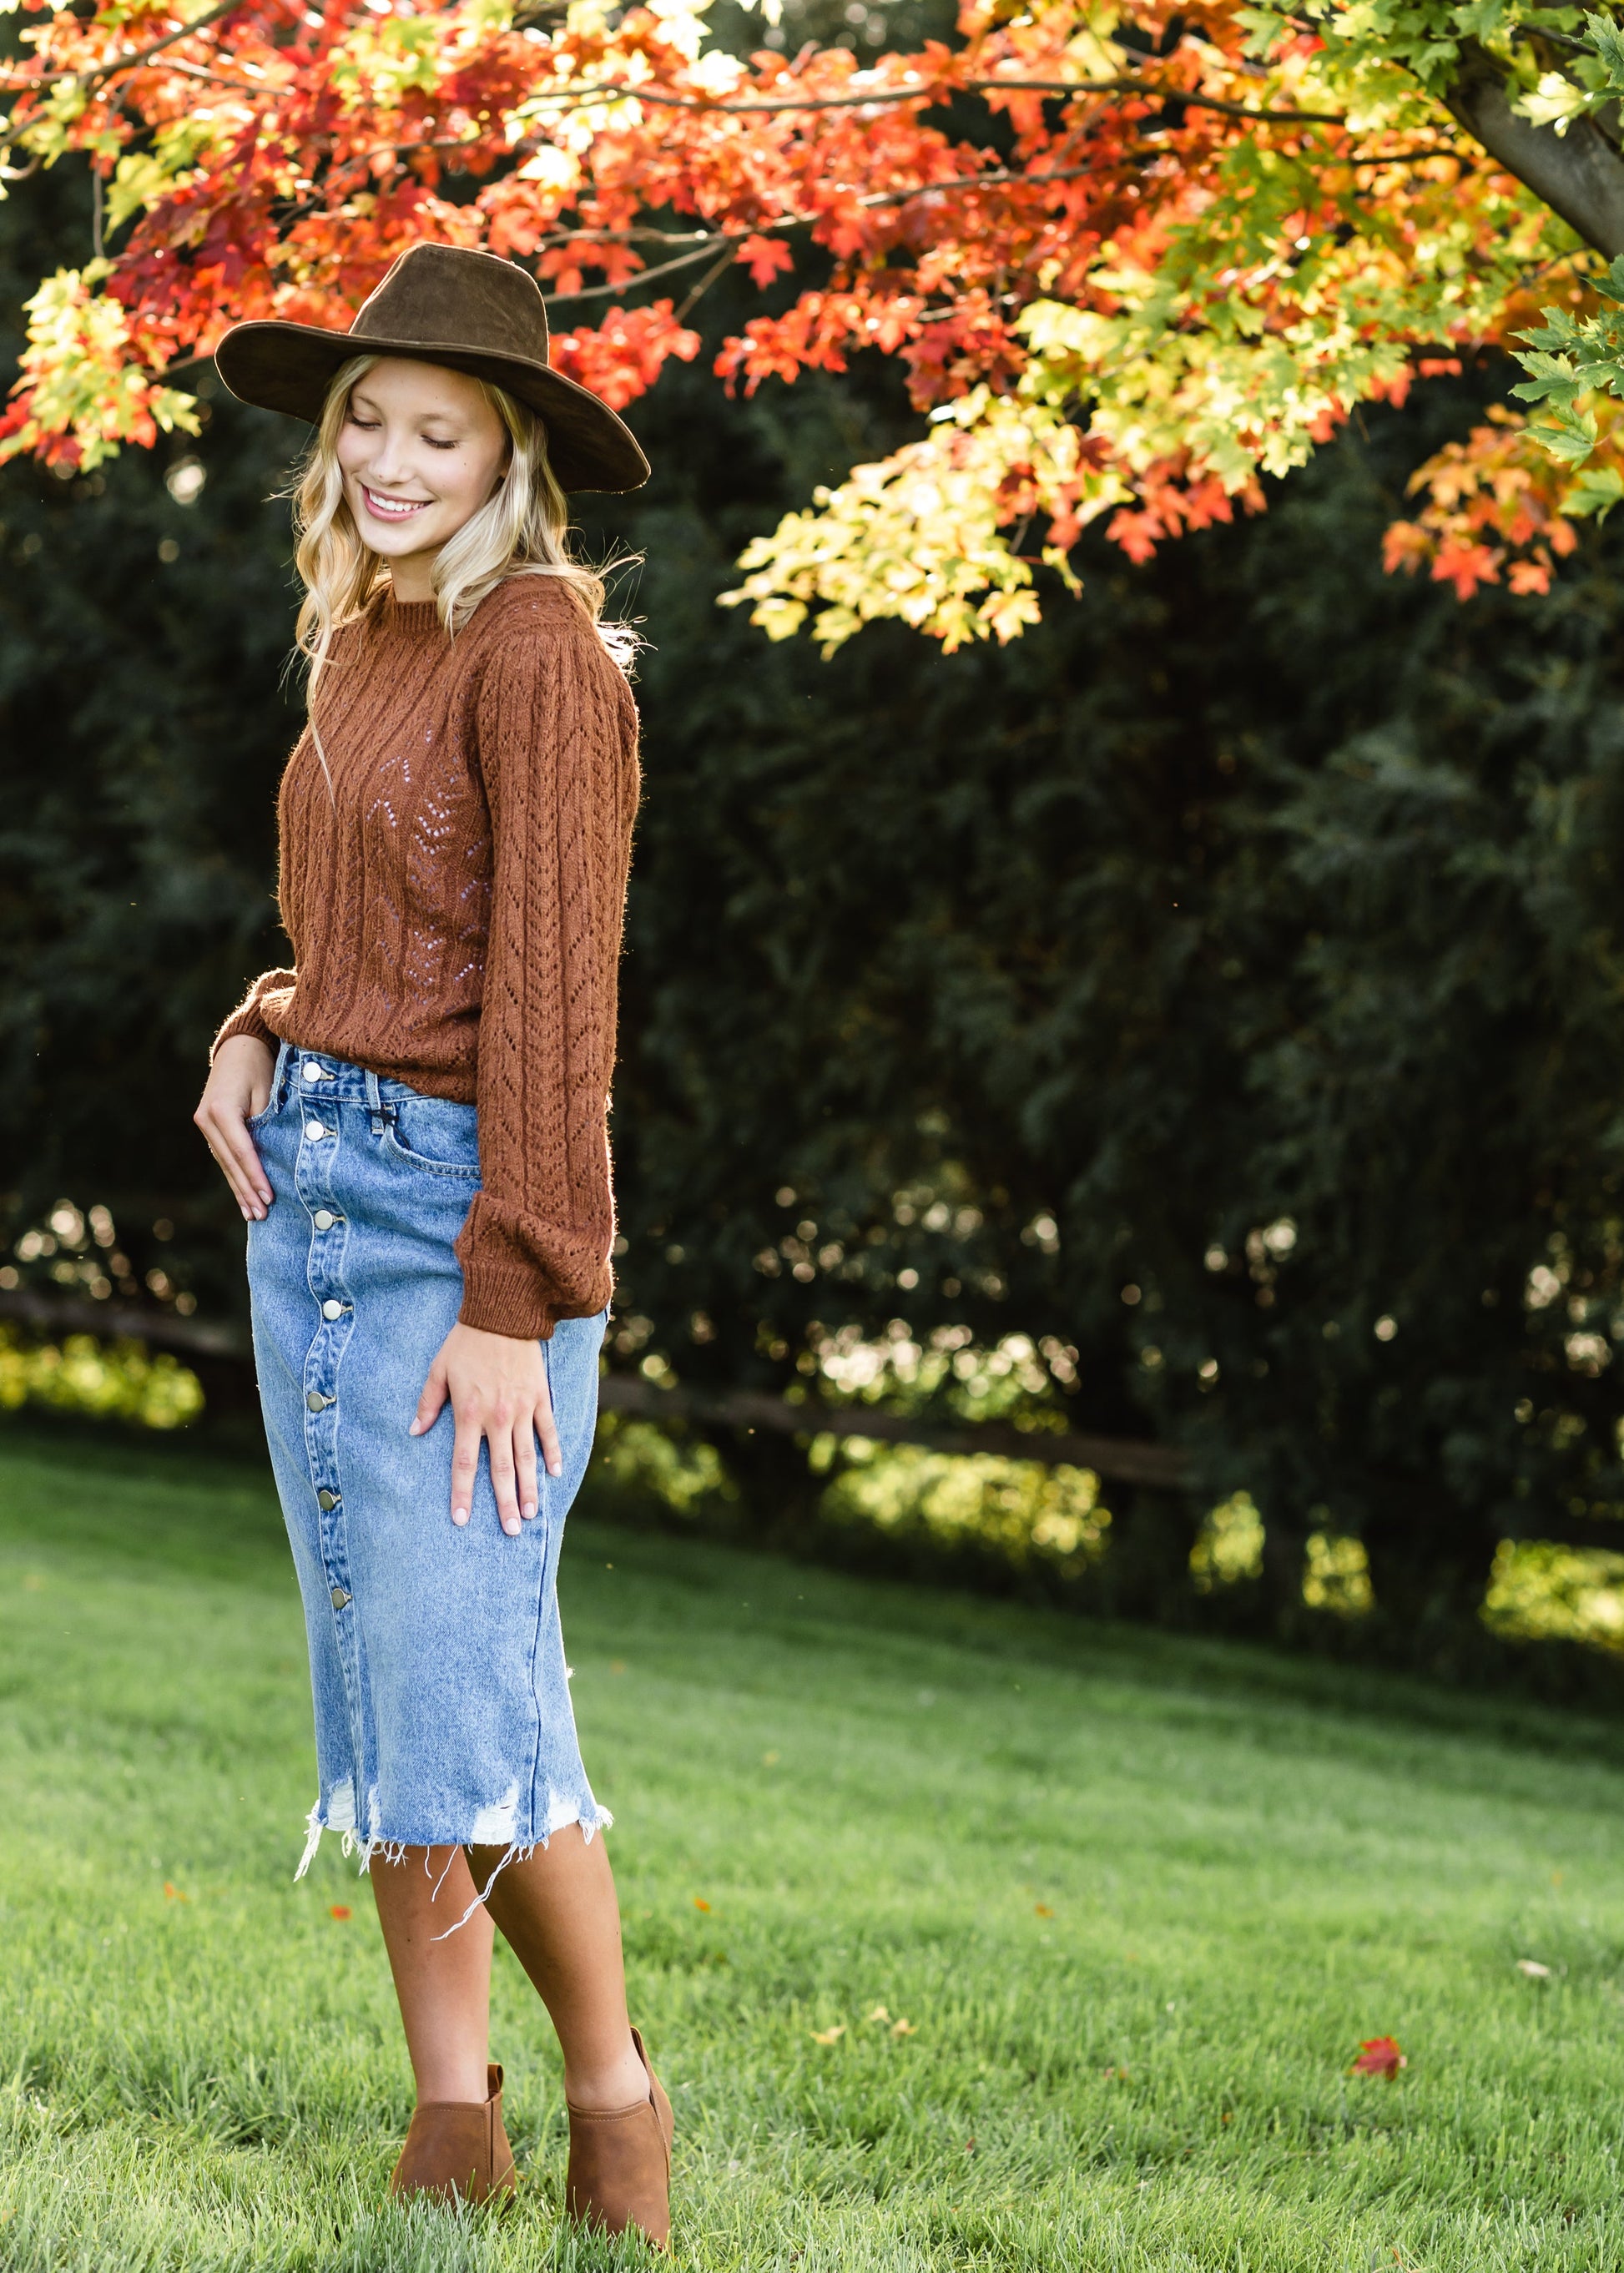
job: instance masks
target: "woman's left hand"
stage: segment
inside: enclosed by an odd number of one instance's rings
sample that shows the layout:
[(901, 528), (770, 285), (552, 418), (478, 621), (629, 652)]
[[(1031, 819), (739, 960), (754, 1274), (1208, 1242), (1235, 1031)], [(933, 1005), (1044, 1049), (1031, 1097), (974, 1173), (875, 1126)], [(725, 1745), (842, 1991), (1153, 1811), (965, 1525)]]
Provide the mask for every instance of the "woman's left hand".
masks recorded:
[(488, 1443), (491, 1475), (501, 1527), (508, 1535), (518, 1535), (523, 1519), (536, 1517), (539, 1504), (535, 1447), (538, 1437), (549, 1475), (561, 1474), (561, 1455), (552, 1407), (545, 1361), (539, 1342), (486, 1332), (459, 1323), (452, 1328), (430, 1369), (410, 1433), (420, 1436), (433, 1424), (449, 1397), (455, 1420), (451, 1499), (452, 1522), (462, 1527), (470, 1520), (482, 1437)]

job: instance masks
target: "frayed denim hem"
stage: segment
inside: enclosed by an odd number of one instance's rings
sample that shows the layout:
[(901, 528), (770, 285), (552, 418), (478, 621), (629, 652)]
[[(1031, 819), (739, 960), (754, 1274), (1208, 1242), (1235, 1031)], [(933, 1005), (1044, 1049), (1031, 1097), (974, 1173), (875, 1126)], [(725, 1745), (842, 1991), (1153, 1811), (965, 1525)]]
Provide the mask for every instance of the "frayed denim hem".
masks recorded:
[[(423, 1850), (426, 1872), (430, 1850), (442, 1846), (450, 1850), (431, 1900), (436, 1899), (457, 1850), (499, 1842), (488, 1835), (492, 1818), (499, 1819), (505, 1830), (511, 1822), (512, 1804), (482, 1810), (470, 1832), (460, 1837), (403, 1841), (376, 1832), (364, 1837), (355, 1827), (352, 1789), (347, 1781), (335, 1789), (325, 1806), (320, 1797), (307, 1816), (305, 1844), (294, 1877), (296, 1883), (307, 1873), (325, 1830), (340, 1836), (342, 1854), (359, 1856), (358, 1871), (366, 1875), (376, 1857), (397, 1866), (414, 1848)], [(498, 1876), (511, 1862), (530, 1860), (539, 1846), (545, 1852), (555, 1833), (578, 1825), (588, 1845), (598, 1831), (613, 1827), (613, 1815), (589, 1797), (585, 1799), (555, 1799), (545, 1830), (527, 1842), (510, 1838), (482, 1890), (459, 1919), (434, 1939), (442, 1941), (462, 1926), (486, 1901)]]

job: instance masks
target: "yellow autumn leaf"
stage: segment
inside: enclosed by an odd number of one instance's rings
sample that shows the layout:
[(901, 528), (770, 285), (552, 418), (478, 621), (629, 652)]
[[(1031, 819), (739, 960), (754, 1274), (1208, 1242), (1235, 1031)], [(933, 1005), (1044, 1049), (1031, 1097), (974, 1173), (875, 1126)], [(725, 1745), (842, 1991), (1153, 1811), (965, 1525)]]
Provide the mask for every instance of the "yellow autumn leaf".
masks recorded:
[(832, 2045), (846, 2033), (846, 2024), (836, 2024), (826, 2030), (811, 2032), (813, 2041), (824, 2046)]

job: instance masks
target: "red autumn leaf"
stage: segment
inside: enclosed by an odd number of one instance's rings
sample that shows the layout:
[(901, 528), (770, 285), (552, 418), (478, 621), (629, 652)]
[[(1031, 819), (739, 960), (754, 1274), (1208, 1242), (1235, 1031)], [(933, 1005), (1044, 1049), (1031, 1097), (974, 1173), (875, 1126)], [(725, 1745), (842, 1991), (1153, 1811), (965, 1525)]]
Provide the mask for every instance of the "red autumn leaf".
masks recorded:
[(1408, 2065), (1407, 2058), (1402, 2052), (1396, 2039), (1389, 2035), (1362, 2041), (1360, 2052), (1350, 2069), (1350, 2074), (1384, 2077), (1389, 2082), (1395, 2080), (1398, 2072)]
[(330, 1907), (330, 1916), (335, 1919), (342, 1922), (350, 1920), (353, 1915), (350, 1906), (342, 1904), (335, 1904)]
[(734, 257), (737, 264), (748, 267), (752, 280), (758, 289), (765, 289), (778, 274), (793, 270), (794, 257), (791, 247), (780, 239), (769, 238), (754, 233), (746, 236)]

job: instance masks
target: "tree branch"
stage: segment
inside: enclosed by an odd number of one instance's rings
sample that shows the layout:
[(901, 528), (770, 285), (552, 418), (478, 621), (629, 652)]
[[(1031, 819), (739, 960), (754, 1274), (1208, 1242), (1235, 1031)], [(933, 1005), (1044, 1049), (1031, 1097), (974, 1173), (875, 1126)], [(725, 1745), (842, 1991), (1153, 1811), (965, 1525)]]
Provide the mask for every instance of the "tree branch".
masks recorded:
[(1513, 109), (1514, 93), (1492, 58), (1477, 41), (1462, 43), (1459, 74), (1442, 96), (1447, 109), (1494, 159), (1570, 225), (1594, 249), (1610, 259), (1624, 252), (1624, 161), (1590, 117), (1575, 119), (1563, 135), (1520, 116)]
[(167, 48), (198, 33), (243, 6), (244, 0), (220, 0), (218, 4), (140, 49), (111, 59), (88, 71), (67, 68), (23, 79), (0, 79), (0, 92), (25, 92), (69, 80), (79, 80), (94, 83), (124, 71), (137, 68)]
[(914, 86), (878, 87), (863, 93), (819, 98), (803, 97), (735, 100), (667, 93), (650, 86), (624, 82), (599, 83), (543, 91), (532, 99), (568, 108), (601, 99), (631, 99), (664, 108), (738, 115), (817, 111), (918, 102), (938, 106), (957, 93), (1032, 92), (1065, 97), (1095, 94), (1125, 94), (1214, 110), (1239, 119), (1266, 123), (1343, 124), (1340, 114), (1254, 109), (1231, 101), (1126, 77), (1096, 80), (1019, 80), (1001, 79), (958, 82), (929, 82)]

